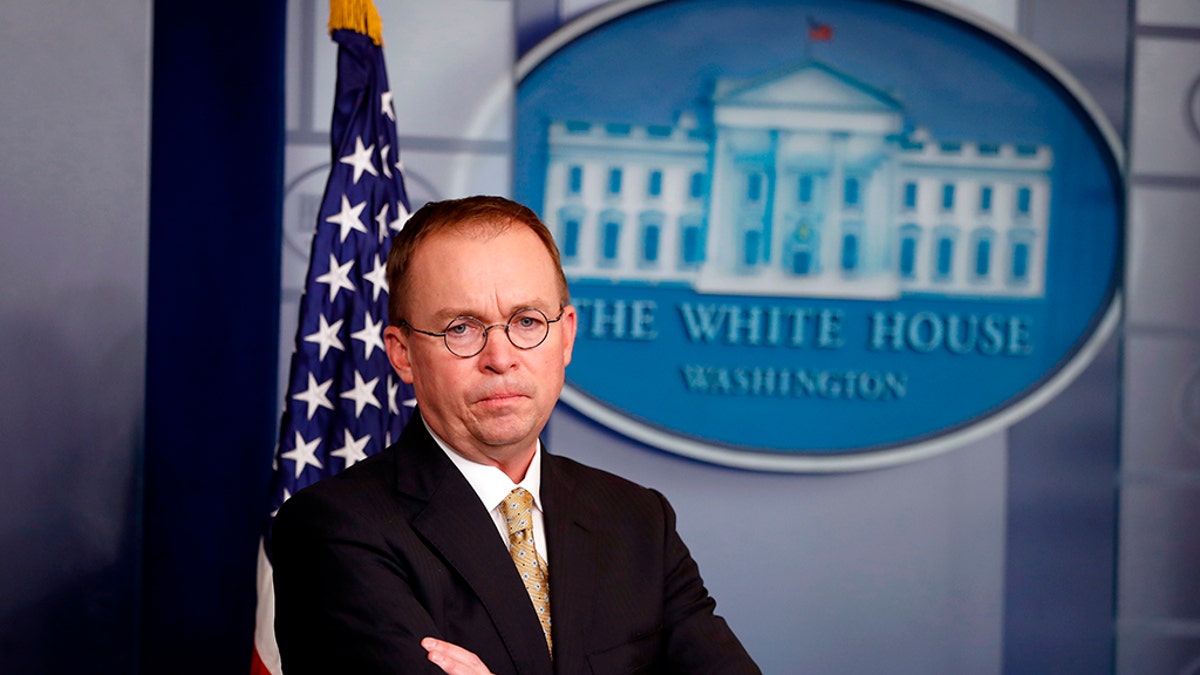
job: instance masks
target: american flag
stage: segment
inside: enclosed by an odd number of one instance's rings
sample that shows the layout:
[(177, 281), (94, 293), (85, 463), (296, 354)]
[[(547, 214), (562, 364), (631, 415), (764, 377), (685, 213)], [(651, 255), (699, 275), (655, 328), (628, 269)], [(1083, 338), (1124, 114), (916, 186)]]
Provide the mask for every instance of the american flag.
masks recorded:
[(808, 16), (807, 22), (809, 27), (808, 34), (809, 40), (813, 42), (824, 42), (831, 41), (833, 37), (833, 27), (827, 23), (817, 21)]
[[(336, 95), (331, 128), (332, 164), (314, 235), (275, 459), (270, 519), (287, 499), (301, 489), (382, 450), (395, 439), (412, 413), (413, 391), (394, 374), (385, 355), (383, 333), (387, 320), (386, 260), (393, 234), (403, 226), (410, 212), (401, 171), (392, 96), (387, 82), (377, 14), (368, 6), (370, 16), (351, 16), (348, 29), (335, 1), (330, 22), (333, 39), (339, 44)], [(265, 546), (260, 548), (258, 575), (259, 592), (252, 674), (281, 674), (273, 630), (274, 602), (270, 560)]]

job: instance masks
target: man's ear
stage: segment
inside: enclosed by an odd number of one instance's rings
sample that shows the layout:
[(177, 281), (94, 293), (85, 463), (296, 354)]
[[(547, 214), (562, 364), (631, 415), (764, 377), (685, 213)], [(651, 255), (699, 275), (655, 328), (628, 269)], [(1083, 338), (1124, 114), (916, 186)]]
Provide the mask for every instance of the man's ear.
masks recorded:
[(413, 383), (412, 370), (412, 364), (409, 352), (408, 337), (403, 330), (395, 326), (388, 326), (384, 332), (386, 352), (390, 363), (402, 381), (409, 384)]
[(573, 345), (576, 335), (578, 318), (576, 310), (573, 305), (568, 305), (564, 308), (561, 321), (564, 356), (564, 366), (569, 365), (573, 351)]

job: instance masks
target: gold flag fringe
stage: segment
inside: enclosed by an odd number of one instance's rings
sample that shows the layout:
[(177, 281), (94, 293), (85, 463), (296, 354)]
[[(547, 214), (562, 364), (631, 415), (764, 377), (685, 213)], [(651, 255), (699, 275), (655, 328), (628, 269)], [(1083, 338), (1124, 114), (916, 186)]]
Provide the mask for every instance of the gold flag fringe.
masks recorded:
[(341, 29), (351, 30), (369, 36), (374, 43), (379, 46), (383, 46), (382, 33), (382, 23), (381, 18), (372, 0), (330, 0), (329, 32)]

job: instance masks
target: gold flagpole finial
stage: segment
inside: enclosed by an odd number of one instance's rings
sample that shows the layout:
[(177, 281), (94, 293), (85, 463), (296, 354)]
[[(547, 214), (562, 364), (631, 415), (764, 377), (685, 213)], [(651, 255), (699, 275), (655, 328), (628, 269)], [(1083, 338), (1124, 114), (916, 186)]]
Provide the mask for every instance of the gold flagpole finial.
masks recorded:
[(329, 33), (339, 29), (350, 30), (364, 34), (370, 37), (374, 44), (382, 47), (382, 20), (372, 0), (330, 0)]

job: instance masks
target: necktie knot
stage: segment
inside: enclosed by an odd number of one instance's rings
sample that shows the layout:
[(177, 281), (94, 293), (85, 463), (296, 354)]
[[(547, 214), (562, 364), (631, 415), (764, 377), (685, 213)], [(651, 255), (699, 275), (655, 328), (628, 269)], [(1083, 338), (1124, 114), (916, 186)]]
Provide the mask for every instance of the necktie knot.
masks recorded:
[(532, 532), (533, 495), (523, 488), (516, 488), (507, 496), (501, 504), (501, 512), (505, 519), (510, 541), (521, 532)]

